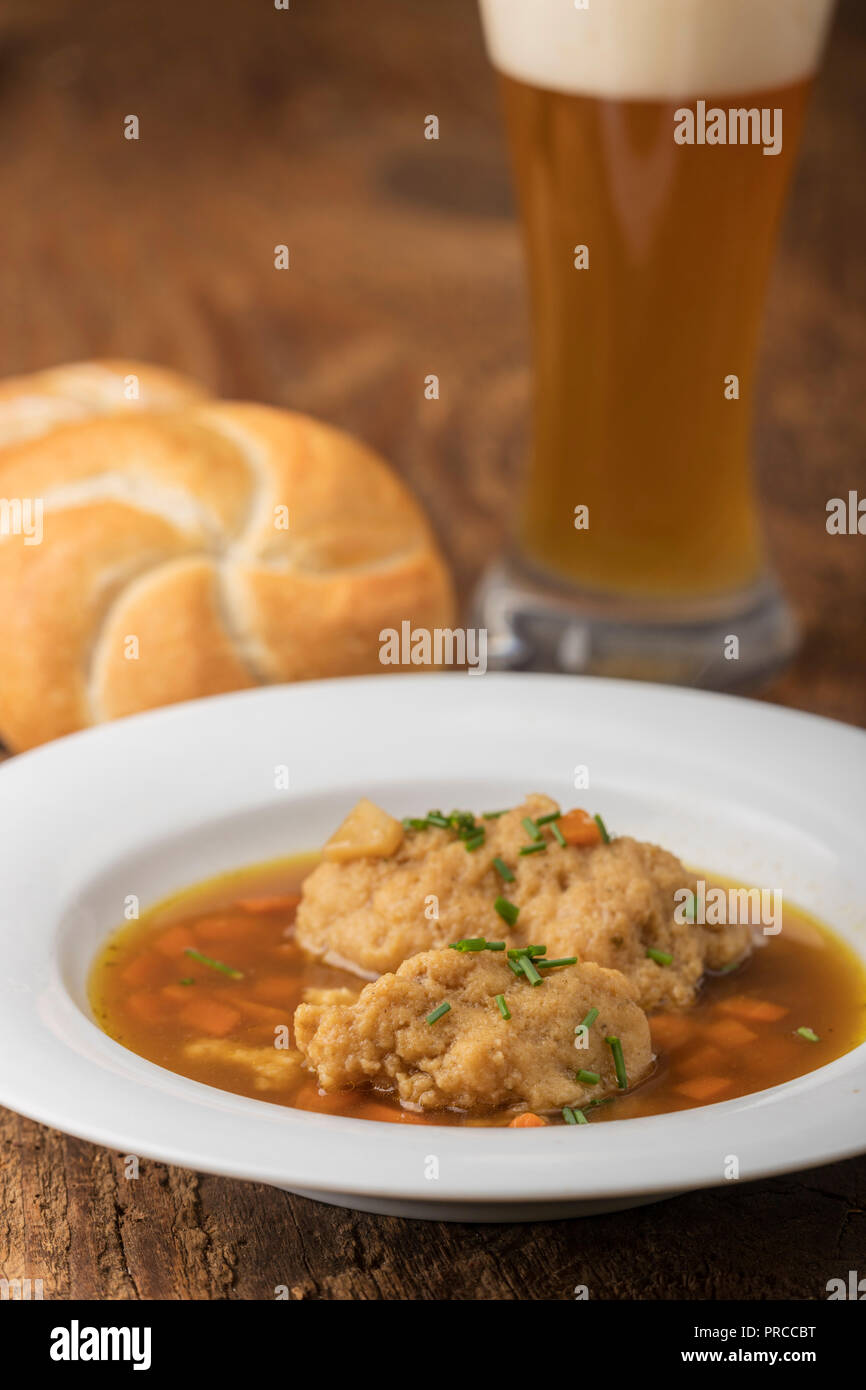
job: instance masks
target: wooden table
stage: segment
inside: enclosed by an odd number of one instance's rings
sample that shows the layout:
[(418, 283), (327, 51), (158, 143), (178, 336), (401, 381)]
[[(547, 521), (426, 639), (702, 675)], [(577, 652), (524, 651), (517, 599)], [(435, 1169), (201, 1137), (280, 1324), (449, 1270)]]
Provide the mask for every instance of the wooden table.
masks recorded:
[[(0, 23), (0, 119), (5, 205), (0, 231), (0, 374), (93, 355), (134, 355), (167, 362), (201, 377), (221, 393), (308, 409), (364, 436), (396, 464), (431, 511), (465, 593), (501, 540), (525, 443), (528, 382), (523, 280), (495, 93), (470, 0), (294, 0), (288, 13), (238, 0), (160, 0), (124, 7), (107, 0), (7, 0)], [(866, 1159), (771, 1181), (696, 1194), (619, 1215), (534, 1226), (474, 1227), (402, 1222), (334, 1209), (263, 1188), (144, 1163), (138, 1181), (125, 1181), (118, 1156), (6, 1113), (0, 1115), (0, 1275), (43, 1278), (45, 1298), (270, 1298), (279, 1284), (299, 1298), (568, 1299), (579, 1282), (595, 1297), (822, 1297), (827, 1279), (862, 1267), (866, 1237)], [(826, 500), (864, 486), (866, 327), (866, 181), (866, 13), (858, 0), (846, 0), (816, 96), (771, 295), (757, 444), (771, 542), (783, 579), (807, 626), (802, 654), (766, 697), (855, 723), (866, 724), (866, 540), (825, 534)], [(440, 116), (440, 142), (422, 139), (426, 114)], [(424, 400), (424, 376), (441, 376), (441, 400)], [(123, 140), (123, 118), (139, 115), (141, 140)], [(290, 246), (291, 270), (272, 268), (277, 243)]]

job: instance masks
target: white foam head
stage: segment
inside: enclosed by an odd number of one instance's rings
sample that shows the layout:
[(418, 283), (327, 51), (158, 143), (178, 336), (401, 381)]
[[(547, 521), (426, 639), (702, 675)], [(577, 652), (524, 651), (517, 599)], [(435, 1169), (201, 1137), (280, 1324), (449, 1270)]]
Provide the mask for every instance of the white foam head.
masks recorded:
[(558, 91), (615, 98), (692, 99), (782, 87), (810, 75), (817, 66), (835, 0), (588, 0), (588, 8), (580, 8), (581, 0), (480, 0), (488, 49), (494, 65), (503, 73), (535, 86)]

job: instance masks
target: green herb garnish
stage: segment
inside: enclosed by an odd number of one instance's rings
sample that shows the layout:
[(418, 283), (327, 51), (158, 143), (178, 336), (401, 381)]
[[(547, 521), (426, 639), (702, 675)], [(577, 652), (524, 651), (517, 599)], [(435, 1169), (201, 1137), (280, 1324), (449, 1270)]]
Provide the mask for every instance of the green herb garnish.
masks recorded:
[(520, 908), (516, 905), (500, 895), (495, 901), (493, 905), (495, 910), (500, 916), (509, 926), (514, 927), (518, 919)]
[(797, 1034), (809, 1042), (816, 1043), (820, 1041), (820, 1037), (810, 1027), (804, 1026), (800, 1026), (796, 1031)]
[(195, 984), (195, 981), (193, 977), (185, 977), (180, 979), (178, 983), (183, 986), (190, 986)]
[(543, 842), (537, 842), (530, 845), (524, 846), (519, 850), (519, 854), (523, 856), (547, 850), (547, 843), (542, 841)]
[(530, 817), (524, 817), (521, 822), (525, 830), (532, 840), (537, 841), (542, 839), (542, 833), (538, 827), (537, 823)]
[(569, 1107), (563, 1107), (562, 1112), (563, 1118), (566, 1124), (575, 1125), (578, 1123), (573, 1110)]
[(427, 1016), (426, 1022), (430, 1025), (434, 1024), (452, 1008), (449, 1002), (444, 1002)]
[(673, 955), (655, 948), (647, 948), (646, 952), (646, 956), (654, 961), (661, 966), (671, 966), (673, 959)]
[(590, 1085), (598, 1085), (601, 1079), (600, 1074), (588, 1070), (582, 1069), (576, 1073), (576, 1079), (583, 1084)]
[(503, 994), (497, 994), (495, 998), (499, 1011), (503, 1019), (508, 1020), (512, 1018)]
[(537, 963), (543, 968), (549, 968), (569, 966), (577, 963), (578, 959), (575, 955), (575, 957), (559, 958), (551, 960), (547, 959), (542, 959)]
[(566, 847), (566, 840), (558, 825), (555, 822), (551, 824), (551, 830), (553, 835), (561, 847)]
[(505, 949), (505, 943), (501, 941), (488, 942), (484, 937), (477, 938), (465, 938), (449, 945), (449, 949), (454, 949), (461, 952), (501, 951)]
[(577, 1025), (578, 1029), (582, 1027), (589, 1029), (598, 1017), (599, 1015), (599, 1010), (593, 1006), (587, 1014), (581, 1024)]
[(623, 1090), (627, 1089), (628, 1084), (622, 1047), (619, 1037), (606, 1035), (604, 1040), (611, 1049), (618, 1086)]
[[(573, 1112), (577, 1124), (588, 1124), (589, 1122), (582, 1109), (575, 1108)], [(593, 1101), (589, 1104), (595, 1103)]]
[(608, 845), (611, 841), (611, 838), (601, 815), (596, 813), (593, 818), (601, 833), (603, 842)]
[(542, 977), (538, 972), (533, 963), (530, 955), (527, 954), (520, 957), (518, 962), (519, 966), (531, 985), (535, 986), (543, 983)]
[(208, 967), (226, 975), (233, 979), (240, 979), (244, 978), (244, 973), (219, 961), (205, 955), (192, 948), (186, 948), (184, 954), (194, 959), (200, 963)]
[(493, 858), (492, 864), (502, 879), (507, 882), (511, 882), (515, 881), (515, 875), (499, 856)]
[(507, 812), (504, 810), (497, 810), (499, 811), (486, 812), (482, 813), (482, 818), (486, 820), (491, 820), (499, 818)]
[(536, 818), (535, 823), (538, 826), (542, 826), (553, 822), (561, 817), (561, 811), (556, 811)]

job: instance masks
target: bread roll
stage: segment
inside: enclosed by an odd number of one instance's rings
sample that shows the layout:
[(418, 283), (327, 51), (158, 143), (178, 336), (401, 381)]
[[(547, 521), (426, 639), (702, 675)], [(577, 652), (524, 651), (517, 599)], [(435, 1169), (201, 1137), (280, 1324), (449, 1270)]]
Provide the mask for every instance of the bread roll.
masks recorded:
[(76, 363), (9, 378), (0, 383), (0, 447), (44, 434), (60, 425), (127, 410), (169, 410), (205, 399), (209, 393), (191, 379), (169, 369), (131, 360), (103, 360)]
[(167, 414), (128, 414), (71, 425), (4, 451), (1, 490), (5, 498), (42, 499), (42, 537), (38, 544), (19, 533), (0, 536), (0, 737), (19, 750), (97, 722), (173, 702), (266, 683), (379, 671), (380, 630), (408, 620), (423, 628), (447, 626), (454, 620), (450, 578), (420, 508), (378, 456), (355, 439), (300, 414), (250, 404), (212, 403)]

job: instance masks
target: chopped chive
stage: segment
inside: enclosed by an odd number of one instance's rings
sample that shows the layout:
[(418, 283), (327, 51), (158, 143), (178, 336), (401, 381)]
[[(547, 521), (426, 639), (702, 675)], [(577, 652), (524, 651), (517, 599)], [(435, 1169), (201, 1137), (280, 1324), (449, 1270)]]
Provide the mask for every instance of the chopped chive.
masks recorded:
[(524, 828), (531, 839), (537, 841), (542, 839), (542, 833), (533, 819), (529, 817), (524, 817), (521, 822)]
[(537, 842), (530, 845), (524, 846), (519, 850), (519, 854), (523, 856), (547, 850), (547, 843), (542, 841), (543, 842)]
[(697, 909), (697, 899), (695, 893), (690, 890), (690, 897), (688, 901), (685, 905), (684, 916), (686, 921), (692, 924), (696, 923)]
[(795, 1032), (809, 1042), (816, 1043), (820, 1041), (820, 1037), (809, 1027), (805, 1026), (801, 1026)]
[(469, 837), (464, 841), (467, 852), (473, 852), (483, 845), (485, 841), (485, 834), (483, 828), (480, 834)]
[(429, 826), (435, 826), (439, 828), (448, 828), (450, 824), (450, 820), (437, 810), (428, 812), (426, 819)]
[(511, 959), (516, 960), (524, 956), (532, 956), (537, 957), (546, 955), (546, 946), (540, 945), (528, 945), (528, 946), (517, 948), (509, 948), (508, 954)]
[(551, 830), (553, 835), (561, 847), (566, 847), (566, 841), (559, 826), (555, 822), (551, 824)]
[(593, 1099), (588, 1102), (584, 1108), (586, 1109), (593, 1108), (612, 1103), (615, 1097), (608, 1096), (608, 1097)]
[(596, 813), (593, 818), (597, 825), (601, 833), (603, 842), (608, 845), (611, 841), (611, 837), (607, 829), (604, 821), (601, 815)]
[(520, 910), (518, 906), (500, 895), (494, 902), (493, 906), (497, 913), (512, 927), (516, 924)]
[(582, 1109), (575, 1108), (573, 1112), (577, 1124), (588, 1124), (589, 1122)]
[(402, 822), (404, 829), (409, 829), (419, 831), (429, 829), (427, 819), (421, 818), (405, 817)]
[(654, 961), (661, 966), (671, 966), (673, 959), (672, 954), (653, 948), (647, 948), (646, 952), (646, 956)]
[(558, 810), (536, 818), (535, 825), (540, 826), (551, 823), (561, 817), (562, 812)]
[(587, 1085), (597, 1085), (601, 1079), (600, 1074), (584, 1069), (580, 1069), (576, 1074), (576, 1079), (580, 1082)]
[(502, 879), (507, 882), (513, 882), (515, 879), (515, 875), (499, 856), (493, 859), (492, 864)]
[(523, 973), (517, 961), (506, 957), (506, 963), (516, 977), (520, 977)]
[(578, 959), (575, 955), (575, 957), (559, 958), (551, 960), (547, 959), (539, 959), (538, 964), (543, 968), (547, 968), (569, 966), (577, 963)]
[(508, 1020), (512, 1018), (503, 994), (497, 994), (495, 997), (499, 1011), (503, 1019)]
[(592, 1007), (578, 1027), (590, 1028), (597, 1018), (599, 1014), (599, 1009)]
[(566, 1124), (573, 1125), (578, 1123), (573, 1110), (569, 1107), (562, 1107), (562, 1114)]
[(536, 969), (529, 954), (520, 957), (518, 963), (521, 970), (529, 981), (531, 985), (535, 986), (543, 983), (542, 977)]
[(503, 951), (505, 947), (505, 941), (488, 941), (483, 937), (476, 938), (465, 938), (453, 943), (449, 943), (449, 948), (462, 952)]
[(621, 1041), (617, 1036), (605, 1036), (605, 1041), (611, 1049), (618, 1086), (623, 1090), (627, 1089), (628, 1084)]
[(194, 978), (190, 977), (184, 977), (179, 980), (179, 984), (183, 986), (189, 986), (195, 984)]
[(731, 972), (739, 967), (743, 962), (743, 957), (739, 958), (726, 964), (718, 971), (713, 973), (723, 975)]
[(243, 972), (205, 955), (192, 948), (186, 948), (184, 954), (213, 969), (225, 974), (233, 979), (240, 979), (244, 977)]
[(507, 813), (505, 810), (499, 810), (495, 811), (482, 812), (482, 818), (486, 820), (491, 820), (496, 819)]
[(441, 1004), (427, 1016), (426, 1022), (430, 1025), (435, 1023), (451, 1009), (450, 1003), (446, 1001)]

